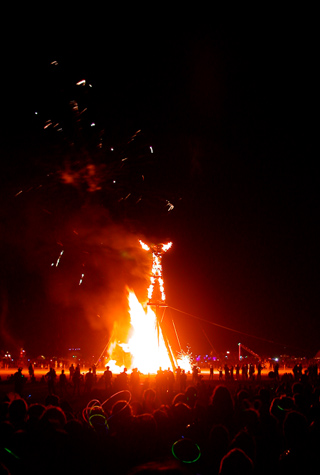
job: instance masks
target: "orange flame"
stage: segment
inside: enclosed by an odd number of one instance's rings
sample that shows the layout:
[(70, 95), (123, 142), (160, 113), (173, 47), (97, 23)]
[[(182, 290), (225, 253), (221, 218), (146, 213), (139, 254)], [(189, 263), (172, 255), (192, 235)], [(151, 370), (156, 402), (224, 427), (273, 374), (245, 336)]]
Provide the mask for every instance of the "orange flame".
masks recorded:
[[(161, 327), (157, 326), (157, 317), (149, 305), (146, 312), (131, 289), (128, 296), (130, 319), (132, 330), (131, 335), (127, 343), (112, 343), (108, 350), (110, 357), (107, 364), (114, 373), (120, 373), (125, 367), (129, 370), (137, 367), (142, 374), (155, 374), (160, 368), (163, 369), (171, 368), (173, 370), (167, 347), (166, 347)], [(186, 371), (191, 371), (191, 362), (190, 355), (186, 354), (180, 354), (177, 361), (171, 352), (175, 365)], [(132, 363), (119, 365), (116, 360), (117, 346), (119, 346)]]
[[(150, 247), (140, 240), (140, 244), (143, 249), (147, 251), (152, 251), (153, 262), (148, 291), (148, 296), (149, 302), (146, 312), (139, 302), (135, 294), (132, 290), (128, 290), (128, 298), (131, 328), (131, 335), (127, 343), (113, 343), (108, 350), (110, 357), (107, 363), (112, 371), (116, 373), (120, 372), (125, 368), (130, 369), (137, 368), (142, 374), (156, 373), (160, 368), (165, 369), (170, 368), (174, 371), (177, 366), (186, 371), (191, 371), (191, 359), (190, 354), (180, 353), (178, 360), (174, 356), (168, 341), (164, 339), (161, 326), (151, 306), (165, 306), (164, 282), (162, 276), (162, 266), (161, 264), (162, 254), (172, 247), (172, 242), (165, 244), (161, 244)], [(155, 284), (158, 284), (159, 290), (155, 298), (154, 293)], [(152, 295), (156, 303), (151, 303)], [(121, 359), (121, 367), (116, 361)], [(121, 350), (119, 359), (119, 347)]]
[[(155, 314), (149, 305), (146, 312), (143, 307), (139, 302), (134, 292), (129, 290), (129, 309), (132, 331), (131, 335), (127, 343), (120, 343), (119, 345), (126, 354), (131, 356), (131, 364), (128, 369), (138, 368), (139, 371), (144, 374), (152, 373), (156, 373), (160, 368), (165, 369), (169, 368), (173, 369), (170, 360), (161, 329), (159, 329), (159, 340), (157, 329), (157, 319)], [(120, 372), (126, 365), (118, 366), (114, 358), (115, 350), (114, 345), (109, 349), (110, 359), (107, 363), (114, 372)]]

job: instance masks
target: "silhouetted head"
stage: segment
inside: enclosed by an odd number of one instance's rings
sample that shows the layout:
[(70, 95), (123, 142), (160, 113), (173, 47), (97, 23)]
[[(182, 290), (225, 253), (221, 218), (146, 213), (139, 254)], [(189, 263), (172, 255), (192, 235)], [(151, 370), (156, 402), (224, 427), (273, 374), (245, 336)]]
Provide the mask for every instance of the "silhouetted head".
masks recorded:
[(66, 416), (62, 409), (60, 407), (50, 406), (45, 409), (45, 410), (41, 417), (41, 421), (47, 423), (49, 423), (58, 429), (63, 429), (67, 421)]
[(254, 473), (254, 468), (252, 460), (240, 449), (235, 448), (229, 451), (223, 458), (221, 462), (220, 466), (219, 475), (250, 475)]
[(8, 410), (10, 423), (11, 421), (14, 426), (19, 426), (25, 421), (27, 416), (28, 406), (25, 400), (20, 398), (18, 399), (14, 399), (10, 404)]
[(290, 448), (295, 448), (301, 446), (307, 442), (308, 434), (308, 425), (307, 418), (302, 414), (296, 411), (292, 411), (287, 414), (283, 423), (283, 429), (284, 435)]

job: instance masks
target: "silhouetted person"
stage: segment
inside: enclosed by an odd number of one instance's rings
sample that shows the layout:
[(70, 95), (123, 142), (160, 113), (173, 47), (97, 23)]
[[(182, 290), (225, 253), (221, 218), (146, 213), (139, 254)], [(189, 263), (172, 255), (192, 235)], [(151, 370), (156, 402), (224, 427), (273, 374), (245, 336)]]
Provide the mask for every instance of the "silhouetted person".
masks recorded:
[(250, 380), (253, 380), (254, 378), (255, 368), (254, 364), (250, 364), (249, 369), (249, 376)]
[(73, 364), (73, 362), (69, 368), (69, 380), (72, 381), (73, 381), (73, 377), (75, 370), (75, 369)]
[(14, 391), (22, 397), (23, 393), (23, 389), (25, 381), (24, 375), (22, 373), (22, 368), (18, 368), (18, 370), (13, 376), (14, 387)]
[(231, 427), (233, 430), (234, 414), (234, 402), (230, 392), (228, 388), (222, 385), (218, 385), (214, 389), (208, 409), (208, 421), (210, 425), (219, 424), (223, 424), (230, 431)]
[(144, 413), (148, 413), (152, 414), (157, 408), (158, 404), (157, 399), (157, 394), (155, 390), (151, 388), (149, 388), (144, 391), (143, 396), (142, 404)]
[(51, 367), (49, 371), (46, 375), (46, 377), (48, 385), (48, 390), (49, 394), (55, 394), (55, 389), (56, 373), (54, 369), (54, 368)]
[(124, 368), (123, 372), (120, 373), (117, 378), (117, 384), (118, 390), (128, 390), (128, 381), (127, 368)]
[(89, 394), (91, 392), (94, 380), (94, 376), (92, 370), (92, 368), (89, 368), (89, 371), (86, 373), (85, 378), (85, 392)]
[(169, 367), (166, 373), (167, 381), (167, 385), (168, 397), (170, 401), (172, 400), (174, 388), (175, 380), (174, 374)]
[(236, 379), (239, 380), (240, 378), (240, 366), (238, 363), (235, 367), (236, 373)]
[(78, 364), (74, 372), (72, 381), (73, 383), (73, 394), (77, 394), (80, 395), (80, 388), (81, 378), (80, 367)]
[(109, 366), (107, 366), (105, 371), (103, 377), (104, 382), (106, 391), (109, 392), (111, 391), (112, 383), (112, 371), (111, 371)]
[(25, 429), (25, 425), (27, 417), (28, 408), (27, 404), (24, 399), (20, 398), (18, 399), (14, 399), (10, 404), (8, 410), (8, 414), (10, 423), (12, 423), (16, 431), (17, 430), (21, 430)]
[(197, 384), (198, 380), (198, 372), (199, 374), (198, 367), (196, 366), (194, 366), (192, 370), (192, 378), (193, 384)]
[(59, 377), (59, 384), (60, 392), (61, 396), (65, 396), (67, 393), (67, 378), (63, 369)]
[(248, 379), (248, 366), (247, 364), (243, 364), (241, 368), (242, 378), (243, 380)]
[(262, 366), (260, 362), (259, 362), (257, 366), (257, 380), (261, 380)]
[(30, 363), (28, 369), (29, 374), (30, 378), (30, 380), (33, 384), (35, 382), (34, 369), (32, 363)]
[(187, 380), (187, 375), (184, 369), (183, 369), (180, 376), (180, 391), (183, 392), (186, 390)]
[(97, 381), (97, 377), (96, 370), (97, 369), (96, 364), (94, 364), (92, 365), (93, 381), (95, 382)]
[(213, 366), (211, 363), (210, 367), (209, 380), (213, 380)]
[(228, 380), (230, 380), (230, 370), (228, 366), (228, 365), (225, 364), (224, 366), (225, 378), (226, 382)]
[(140, 376), (137, 368), (134, 368), (130, 376), (130, 389), (132, 394), (135, 398), (139, 398), (140, 394)]
[(177, 387), (178, 391), (180, 391), (180, 387), (181, 373), (181, 369), (179, 365), (176, 370), (176, 389)]

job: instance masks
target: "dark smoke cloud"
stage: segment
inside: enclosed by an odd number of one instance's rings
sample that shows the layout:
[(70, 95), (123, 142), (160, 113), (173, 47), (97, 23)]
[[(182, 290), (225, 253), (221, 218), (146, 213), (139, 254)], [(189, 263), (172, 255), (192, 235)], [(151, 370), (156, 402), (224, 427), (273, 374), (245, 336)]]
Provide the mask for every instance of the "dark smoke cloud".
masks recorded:
[(35, 189), (12, 198), (2, 212), (3, 226), (1, 240), (3, 259), (1, 282), (2, 292), (7, 297), (7, 308), (2, 311), (2, 334), (9, 345), (13, 334), (21, 345), (28, 345), (37, 340), (37, 348), (47, 345), (49, 339), (54, 348), (54, 341), (59, 342), (59, 348), (64, 348), (74, 340), (83, 340), (91, 338), (90, 334), (100, 334), (101, 339), (109, 337), (117, 321), (118, 338), (125, 338), (129, 322), (127, 288), (133, 288), (141, 302), (146, 300), (151, 262), (150, 255), (141, 249), (139, 239), (143, 238), (134, 223), (127, 221), (115, 222), (106, 208), (100, 204), (82, 197), (76, 189), (66, 185), (56, 184), (54, 189)]

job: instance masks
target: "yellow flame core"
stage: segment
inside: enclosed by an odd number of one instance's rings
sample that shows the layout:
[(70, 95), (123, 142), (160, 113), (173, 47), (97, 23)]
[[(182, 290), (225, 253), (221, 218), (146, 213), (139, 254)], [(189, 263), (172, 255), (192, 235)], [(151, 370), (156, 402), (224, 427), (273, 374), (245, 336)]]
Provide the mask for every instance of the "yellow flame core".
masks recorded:
[[(187, 372), (191, 371), (191, 357), (187, 354), (180, 354), (177, 360), (174, 359), (173, 353), (167, 341), (165, 342), (160, 324), (157, 321), (157, 317), (149, 305), (146, 312), (143, 307), (139, 302), (134, 292), (128, 289), (128, 298), (131, 329), (131, 335), (127, 343), (115, 343), (110, 346), (108, 351), (109, 355), (108, 364), (111, 370), (116, 373), (120, 373), (126, 365), (128, 370), (136, 368), (143, 374), (155, 374), (160, 368), (164, 370), (170, 368), (174, 370), (173, 366), (179, 366)], [(161, 262), (162, 254), (172, 247), (172, 242), (155, 246), (151, 248), (140, 240), (140, 244), (143, 249), (147, 251), (152, 250), (153, 258), (153, 262), (148, 291), (149, 304), (153, 295), (155, 284), (158, 283), (159, 293), (158, 297), (156, 301), (160, 299), (165, 302), (164, 282), (162, 276), (162, 267)], [(122, 355), (122, 360), (130, 361), (132, 363), (119, 365), (117, 361), (117, 346), (121, 348), (125, 355)]]
[(165, 252), (172, 247), (172, 242), (170, 242), (166, 244), (163, 244), (162, 249), (163, 252)]
[(147, 251), (151, 250), (149, 249), (151, 248), (140, 240), (139, 241), (139, 242), (142, 248), (143, 249)]
[[(129, 310), (132, 330), (131, 335), (127, 343), (119, 344), (125, 353), (130, 353), (132, 363), (128, 370), (136, 368), (143, 374), (155, 374), (160, 368), (165, 369), (169, 368), (173, 369), (171, 363), (164, 340), (161, 328), (159, 328), (159, 339), (157, 329), (157, 317), (149, 305), (146, 312), (143, 307), (139, 302), (134, 292), (129, 290), (128, 302), (129, 300)], [(124, 365), (118, 366), (113, 358), (113, 352), (109, 348), (110, 359), (107, 364), (110, 366), (110, 369), (117, 373), (123, 370)]]

